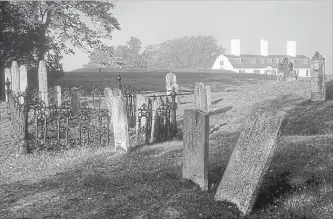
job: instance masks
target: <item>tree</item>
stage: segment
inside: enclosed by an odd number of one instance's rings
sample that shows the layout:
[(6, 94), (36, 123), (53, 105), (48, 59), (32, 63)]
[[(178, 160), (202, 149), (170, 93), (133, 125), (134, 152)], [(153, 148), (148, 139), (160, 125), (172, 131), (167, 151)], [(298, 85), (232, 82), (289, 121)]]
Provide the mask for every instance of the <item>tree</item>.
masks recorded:
[(96, 49), (92, 51), (88, 58), (89, 58), (89, 63), (83, 67), (91, 68), (98, 67), (116, 67), (117, 65), (113, 56), (114, 50), (114, 48), (109, 46), (106, 46), (100, 49)]
[[(67, 47), (66, 42), (70, 43), (84, 51), (89, 52), (96, 48), (102, 48), (103, 45), (100, 39), (111, 39), (113, 30), (120, 30), (119, 24), (117, 20), (110, 11), (115, 7), (114, 3), (103, 1), (30, 1), (13, 2), (19, 7), (19, 11), (26, 20), (30, 27), (32, 32), (38, 37), (36, 41), (36, 52), (37, 60), (45, 60), (49, 63), (54, 62), (58, 63), (62, 57), (61, 52), (68, 54), (74, 54), (72, 48)], [(83, 20), (89, 21), (92, 25), (88, 25)], [(62, 68), (59, 65), (55, 67)]]

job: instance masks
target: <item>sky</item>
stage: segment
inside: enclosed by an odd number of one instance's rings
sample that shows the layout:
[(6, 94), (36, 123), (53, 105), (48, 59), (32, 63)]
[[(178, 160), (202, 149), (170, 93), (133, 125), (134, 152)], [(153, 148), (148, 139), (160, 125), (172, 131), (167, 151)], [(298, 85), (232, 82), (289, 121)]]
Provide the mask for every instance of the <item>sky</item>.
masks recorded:
[[(268, 54), (286, 54), (287, 50), (286, 41), (296, 41), (296, 55), (306, 55), (310, 59), (317, 50), (326, 58), (326, 67), (327, 73), (332, 73), (332, 14), (333, 10), (332, 1), (216, 1), (159, 1), (119, 0), (113, 12), (120, 24), (121, 30), (113, 32), (113, 38), (110, 44), (115, 46), (126, 43), (132, 35), (142, 40), (144, 46), (150, 44), (157, 44), (167, 40), (185, 36), (209, 35), (214, 36), (223, 47), (230, 53), (230, 39), (240, 39), (240, 54), (260, 54), (260, 39), (268, 40)], [(72, 56), (64, 55), (63, 64), (65, 72), (80, 68), (89, 61), (88, 55), (75, 48), (76, 54)]]

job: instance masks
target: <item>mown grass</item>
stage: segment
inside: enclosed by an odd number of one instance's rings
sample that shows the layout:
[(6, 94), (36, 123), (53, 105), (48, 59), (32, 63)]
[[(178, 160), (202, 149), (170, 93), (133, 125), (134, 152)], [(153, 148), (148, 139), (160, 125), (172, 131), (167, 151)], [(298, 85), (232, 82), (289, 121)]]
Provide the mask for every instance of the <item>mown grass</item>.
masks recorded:
[[(181, 178), (182, 163), (182, 141), (175, 141), (140, 147), (125, 154), (116, 152), (109, 147), (100, 147), (94, 148), (84, 147), (53, 154), (39, 154), (17, 157), (8, 153), (0, 158), (2, 163), (0, 186), (0, 218), (201, 218), (239, 218), (239, 213), (236, 207), (229, 203), (215, 202), (213, 198), (218, 185), (221, 179), (239, 135), (239, 128), (253, 105), (262, 105), (287, 111), (289, 112), (270, 167), (263, 180), (252, 213), (248, 218), (332, 218), (333, 212), (333, 155), (332, 150), (333, 138), (332, 131), (324, 121), (333, 121), (328, 111), (333, 105), (330, 101), (323, 104), (308, 103), (309, 93), (309, 81), (304, 80), (277, 85), (261, 83), (252, 87), (244, 87), (232, 92), (215, 92), (212, 99), (217, 102), (213, 107), (225, 109), (210, 116), (209, 191), (203, 192), (194, 184)], [(309, 130), (308, 126), (315, 126), (318, 128)]]

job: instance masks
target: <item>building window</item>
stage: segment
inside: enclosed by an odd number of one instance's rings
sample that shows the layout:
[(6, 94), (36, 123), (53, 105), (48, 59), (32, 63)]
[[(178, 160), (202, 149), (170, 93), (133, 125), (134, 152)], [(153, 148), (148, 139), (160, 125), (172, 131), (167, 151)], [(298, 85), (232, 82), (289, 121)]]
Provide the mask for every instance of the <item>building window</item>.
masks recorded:
[(256, 59), (254, 58), (253, 57), (252, 63), (255, 64), (256, 63)]
[(245, 73), (245, 70), (239, 70), (239, 73)]
[(272, 58), (269, 58), (268, 61), (268, 63), (272, 63)]
[(238, 62), (240, 65), (241, 61), (241, 58), (238, 58)]
[(220, 61), (220, 66), (223, 66), (224, 64), (224, 62), (222, 61)]
[(308, 64), (308, 60), (306, 59), (304, 59), (304, 64)]
[(265, 59), (263, 57), (261, 60), (262, 65), (263, 64), (265, 63)]
[(279, 58), (276, 58), (276, 64), (280, 63), (279, 62)]
[(309, 75), (309, 70), (306, 70), (306, 77), (310, 76)]
[(255, 75), (256, 74), (260, 74), (260, 70), (254, 70)]

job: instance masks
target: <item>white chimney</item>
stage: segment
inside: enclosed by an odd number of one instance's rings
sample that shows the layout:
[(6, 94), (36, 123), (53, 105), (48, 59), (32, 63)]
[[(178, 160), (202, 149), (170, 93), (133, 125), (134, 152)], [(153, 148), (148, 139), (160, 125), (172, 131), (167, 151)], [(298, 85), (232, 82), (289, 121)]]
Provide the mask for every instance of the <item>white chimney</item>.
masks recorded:
[(240, 56), (240, 39), (232, 39), (231, 42), (231, 54), (236, 56)]
[(261, 50), (260, 54), (263, 56), (268, 56), (268, 41), (263, 39), (260, 41), (260, 50)]
[(296, 41), (287, 41), (287, 55), (290, 56), (295, 57), (296, 55)]

